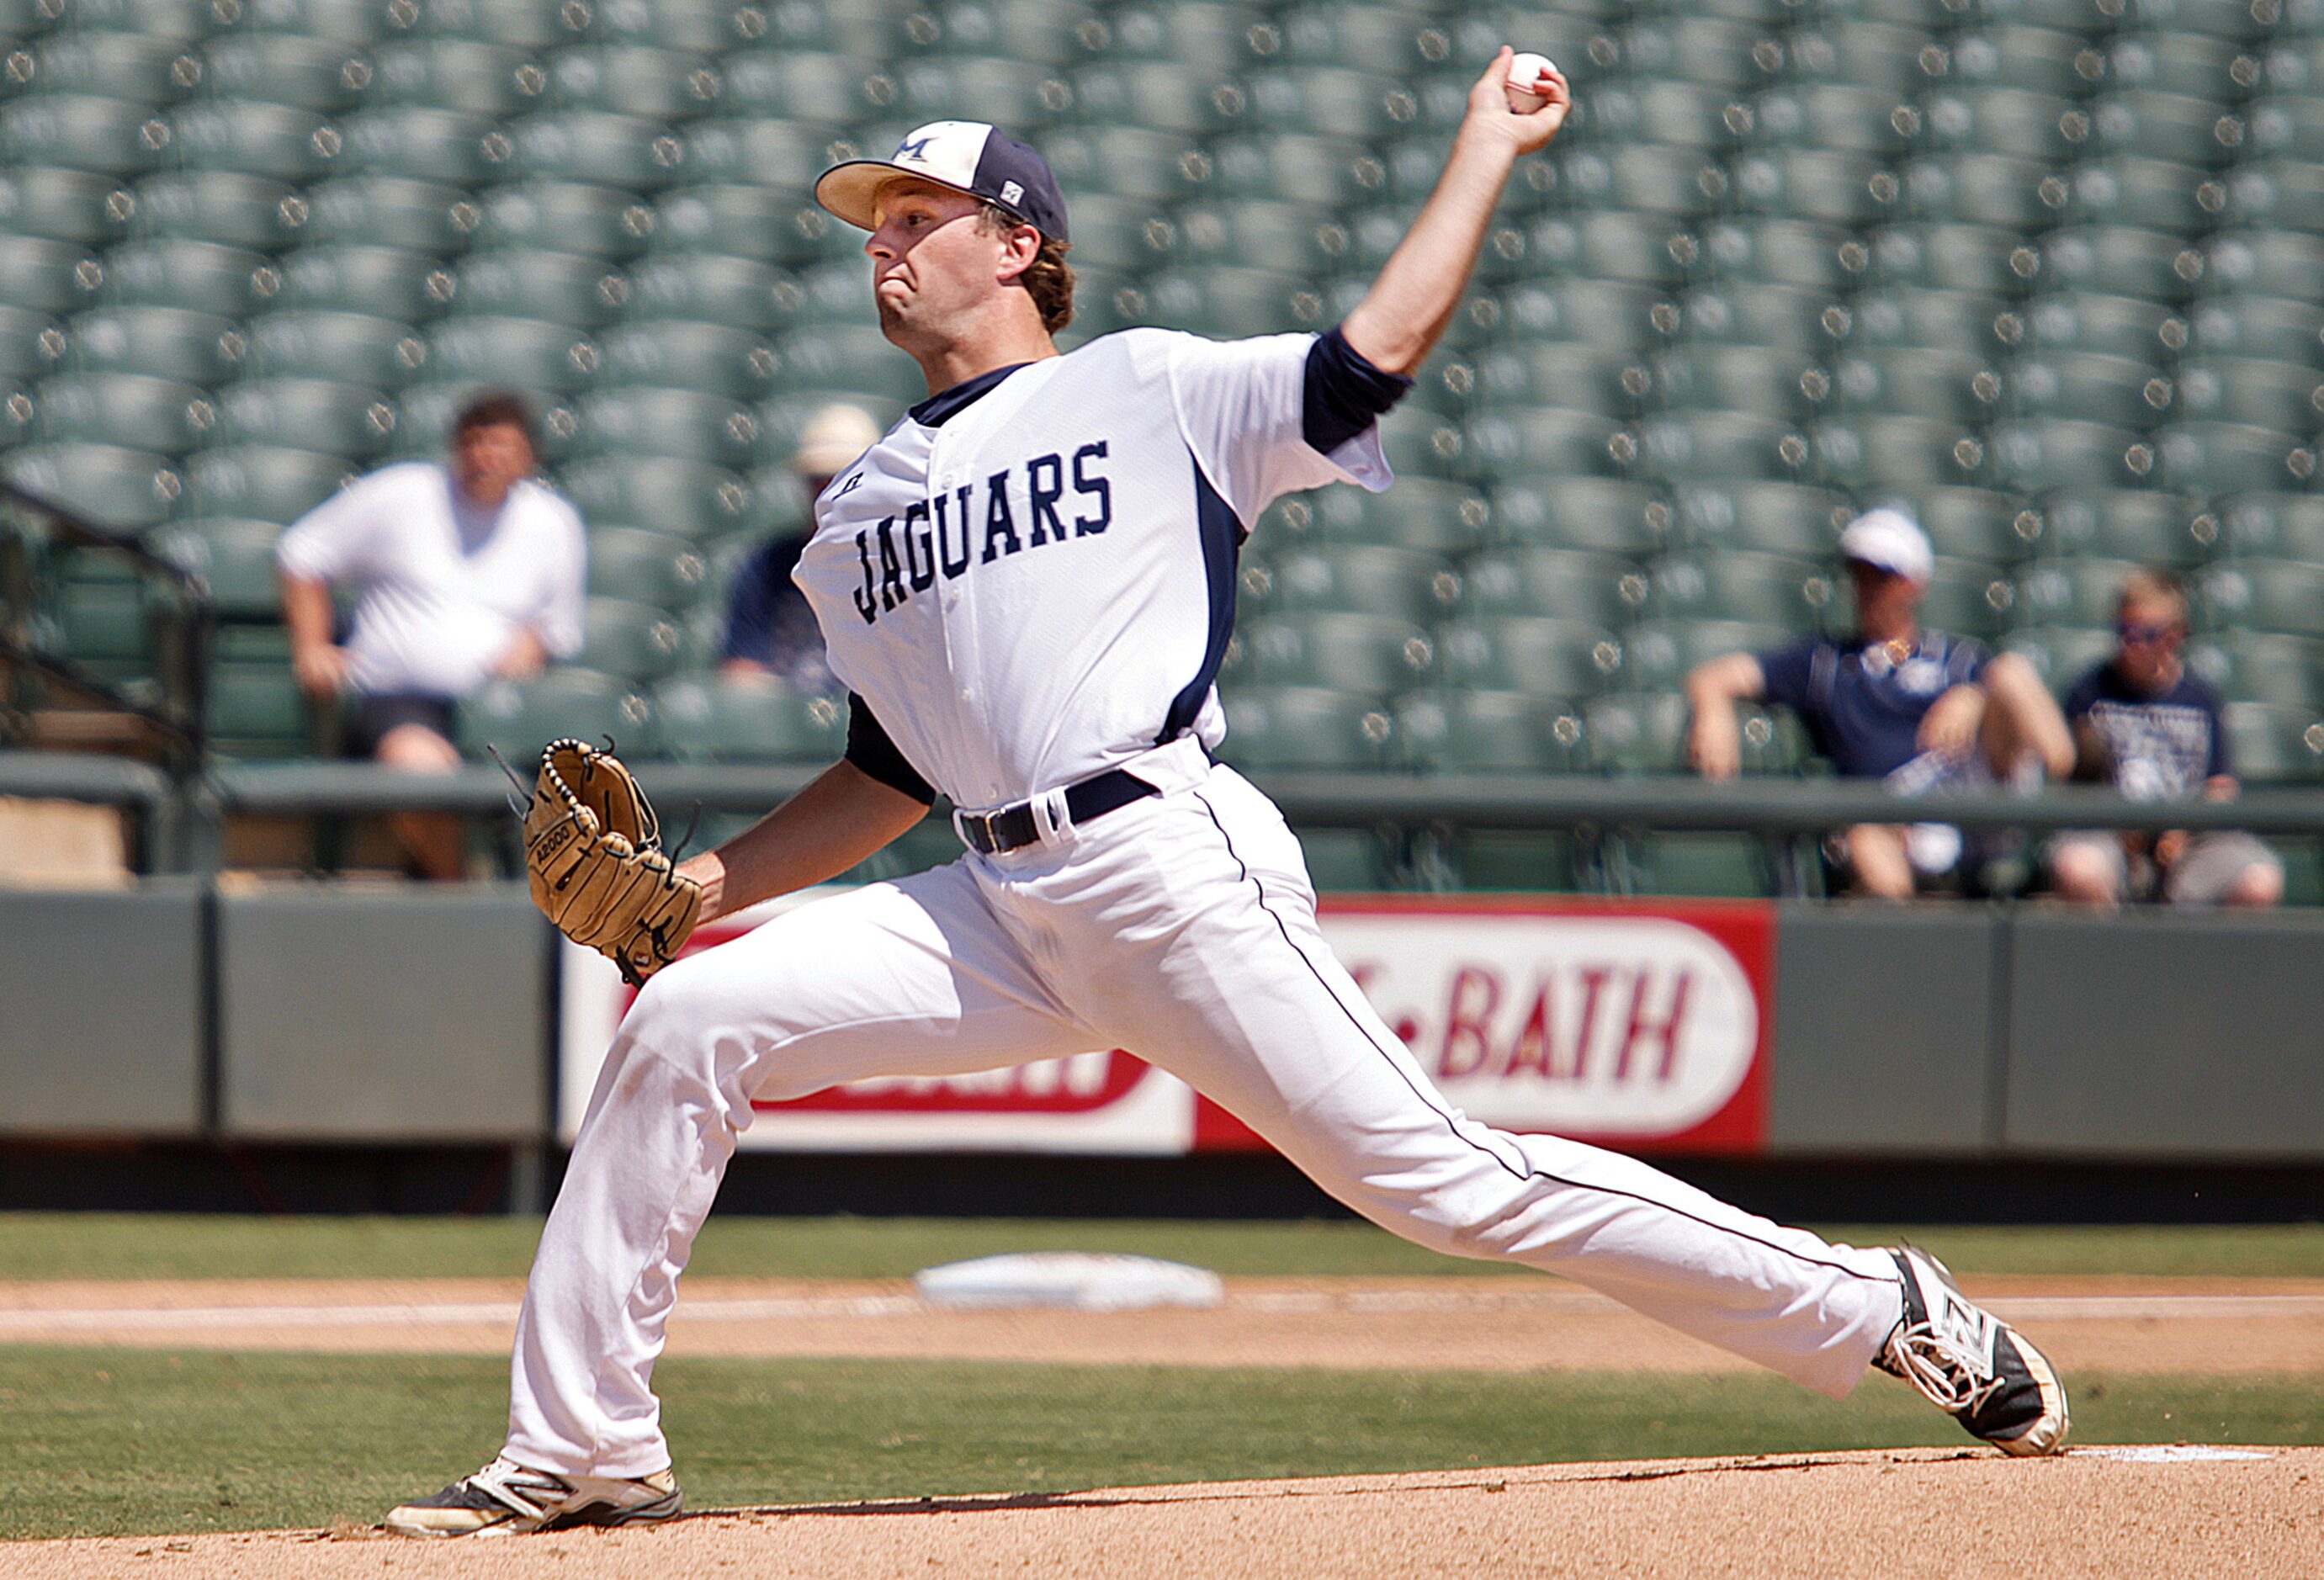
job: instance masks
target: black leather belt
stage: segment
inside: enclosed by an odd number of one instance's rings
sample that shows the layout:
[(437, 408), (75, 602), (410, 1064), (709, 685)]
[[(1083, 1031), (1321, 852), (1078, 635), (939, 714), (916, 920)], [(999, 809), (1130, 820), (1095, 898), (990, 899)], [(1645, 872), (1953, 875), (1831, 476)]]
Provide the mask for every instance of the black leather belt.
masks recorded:
[[(1000, 854), (1037, 843), (1041, 838), (1029, 800), (987, 813), (956, 813), (954, 827), (971, 848), (988, 855)], [(1085, 823), (1132, 802), (1161, 794), (1156, 786), (1121, 769), (1114, 769), (1073, 785), (1064, 792), (1067, 815), (1075, 825)]]

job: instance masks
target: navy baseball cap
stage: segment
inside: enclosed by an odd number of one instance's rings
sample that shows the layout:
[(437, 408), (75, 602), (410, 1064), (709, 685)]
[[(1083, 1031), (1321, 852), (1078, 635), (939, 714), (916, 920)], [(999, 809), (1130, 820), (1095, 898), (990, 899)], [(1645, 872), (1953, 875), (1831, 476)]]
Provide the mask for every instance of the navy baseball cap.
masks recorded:
[(1056, 242), (1068, 243), (1065, 201), (1050, 166), (1036, 150), (982, 122), (940, 121), (920, 126), (906, 135), (888, 159), (847, 161), (828, 169), (817, 179), (813, 192), (817, 202), (838, 217), (865, 231), (875, 229), (874, 205), (879, 188), (899, 175), (917, 177), (999, 205)]

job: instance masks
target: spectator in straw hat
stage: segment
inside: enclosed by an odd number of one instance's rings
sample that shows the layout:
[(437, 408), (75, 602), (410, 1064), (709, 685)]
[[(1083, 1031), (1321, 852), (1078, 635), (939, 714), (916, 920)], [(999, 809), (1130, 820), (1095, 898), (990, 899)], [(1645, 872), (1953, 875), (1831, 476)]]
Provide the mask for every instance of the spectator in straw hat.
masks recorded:
[[(728, 676), (776, 676), (803, 690), (826, 693), (837, 685), (825, 663), (823, 637), (805, 597), (790, 578), (808, 534), (803, 532), (776, 535), (738, 567), (730, 596), (721, 668)], [(881, 437), (881, 428), (869, 414), (853, 404), (835, 403), (818, 409), (807, 424), (792, 464), (810, 501), (820, 495), (836, 475)]]

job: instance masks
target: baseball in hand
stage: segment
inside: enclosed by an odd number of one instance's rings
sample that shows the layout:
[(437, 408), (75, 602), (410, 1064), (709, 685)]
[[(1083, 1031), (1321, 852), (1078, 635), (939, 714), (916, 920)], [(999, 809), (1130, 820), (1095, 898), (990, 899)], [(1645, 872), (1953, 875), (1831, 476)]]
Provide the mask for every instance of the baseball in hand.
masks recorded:
[(1512, 113), (1524, 114), (1538, 109), (1545, 101), (1546, 95), (1541, 90), (1545, 79), (1556, 70), (1554, 62), (1538, 53), (1522, 52), (1515, 55), (1510, 62), (1505, 86), (1506, 97)]

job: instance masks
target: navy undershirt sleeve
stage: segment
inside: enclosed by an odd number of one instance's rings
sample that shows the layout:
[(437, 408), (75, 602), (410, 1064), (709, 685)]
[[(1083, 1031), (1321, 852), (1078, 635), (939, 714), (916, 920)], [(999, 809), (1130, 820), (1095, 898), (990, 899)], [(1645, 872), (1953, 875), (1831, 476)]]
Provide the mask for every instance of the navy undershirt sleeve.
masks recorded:
[(788, 574), (788, 566), (776, 567), (778, 545), (771, 542), (752, 554), (739, 569), (734, 579), (729, 606), (727, 633), (721, 657), (749, 659), (764, 664), (772, 662), (774, 634), (774, 607), (777, 574)]
[(932, 804), (936, 797), (935, 790), (904, 757), (860, 695), (849, 693), (849, 726), (844, 758), (872, 778), (925, 804)]
[(1340, 327), (1336, 326), (1314, 340), (1305, 366), (1303, 436), (1308, 446), (1325, 455), (1364, 431), (1386, 413), (1414, 386), (1412, 377), (1384, 372), (1351, 346)]

